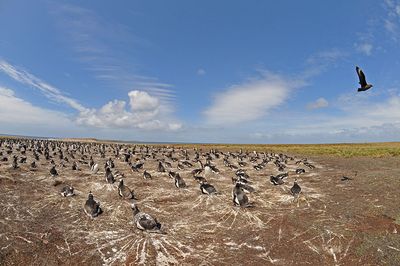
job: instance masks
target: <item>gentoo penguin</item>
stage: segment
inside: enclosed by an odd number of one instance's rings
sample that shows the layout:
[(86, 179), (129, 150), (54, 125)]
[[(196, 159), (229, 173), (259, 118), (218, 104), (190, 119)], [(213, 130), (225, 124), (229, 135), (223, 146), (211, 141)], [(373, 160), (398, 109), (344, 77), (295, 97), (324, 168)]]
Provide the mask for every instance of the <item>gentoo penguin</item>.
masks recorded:
[(74, 188), (71, 186), (64, 186), (61, 190), (61, 195), (65, 197), (73, 196), (75, 195), (74, 192)]
[(205, 177), (195, 175), (195, 176), (192, 177), (198, 182), (201, 183), (202, 182), (206, 182), (206, 181)]
[(158, 172), (165, 172), (165, 169), (161, 162), (159, 162), (158, 167)]
[(193, 164), (187, 161), (183, 161), (182, 164), (188, 167), (193, 167)]
[(106, 162), (106, 166), (109, 168), (114, 168), (115, 166), (115, 165), (112, 159), (110, 157)]
[(218, 169), (214, 166), (212, 165), (208, 162), (204, 167), (205, 173), (207, 174), (211, 172), (215, 174), (218, 174), (220, 172), (219, 169)]
[(96, 163), (92, 165), (91, 168), (92, 173), (96, 174), (99, 170), (99, 166), (98, 163)]
[(296, 179), (294, 182), (294, 184), (290, 190), (291, 194), (296, 198), (298, 197), (301, 191), (301, 188), (298, 184)]
[(191, 171), (193, 172), (191, 172), (193, 175), (194, 176), (198, 175), (202, 173), (203, 169), (199, 168), (201, 169), (195, 169)]
[(53, 176), (53, 177), (58, 175), (58, 173), (55, 167), (56, 166), (52, 166), (52, 169), (51, 167), (50, 172), (51, 176)]
[(278, 176), (275, 176), (271, 175), (270, 178), (270, 182), (274, 185), (280, 185), (284, 184), (284, 183), (283, 179)]
[(263, 167), (262, 165), (258, 164), (252, 167), (257, 171), (261, 170)]
[(208, 181), (202, 181), (200, 184), (200, 189), (203, 194), (211, 195), (212, 194), (216, 194), (217, 192), (214, 186), (211, 185), (206, 182)]
[(92, 218), (96, 217), (100, 214), (102, 213), (102, 209), (100, 207), (100, 203), (95, 201), (91, 192), (89, 192), (88, 198), (84, 206), (84, 210), (87, 215)]
[(181, 163), (178, 163), (177, 165), (177, 169), (180, 170), (184, 170), (185, 166)]
[(243, 191), (247, 193), (251, 193), (255, 192), (255, 189), (251, 186), (247, 184), (241, 182), (241, 180), (238, 180), (236, 184), (241, 188), (243, 189)]
[(93, 159), (91, 155), (89, 163), (89, 167), (92, 169), (93, 165), (95, 164)]
[(37, 168), (35, 161), (33, 161), (30, 165), (31, 168)]
[(301, 168), (297, 168), (299, 169), (296, 169), (296, 174), (300, 174), (305, 173), (305, 169)]
[(238, 182), (236, 184), (233, 189), (232, 192), (233, 201), (236, 206), (244, 207), (248, 207), (249, 205), (249, 201), (247, 196)]
[(174, 177), (175, 185), (178, 188), (185, 188), (186, 186), (186, 185), (183, 179), (179, 174), (180, 173), (176, 173)]
[(118, 190), (119, 196), (125, 199), (133, 199), (134, 197), (134, 193), (128, 188), (130, 187), (125, 186), (122, 179), (119, 180)]
[(105, 174), (106, 180), (109, 184), (113, 184), (115, 181), (115, 179), (110, 169), (110, 168), (107, 167), (106, 169), (106, 173)]
[(75, 170), (73, 171), (78, 170), (78, 166), (76, 162), (74, 161), (72, 165), (72, 170)]
[(148, 214), (141, 212), (138, 208), (133, 202), (131, 205), (134, 217), (134, 221), (136, 225), (137, 228), (144, 231), (153, 232), (158, 232), (162, 233), (161, 230), (161, 224), (154, 218)]
[(17, 169), (18, 167), (18, 160), (17, 162), (18, 158), (18, 157), (14, 155), (12, 165), (12, 169)]
[(145, 170), (143, 174), (144, 179), (151, 179), (152, 177), (150, 173), (149, 173)]
[(168, 175), (170, 178), (175, 178), (175, 175), (178, 173), (171, 171), (170, 172), (169, 170)]
[(140, 162), (141, 163), (138, 163), (135, 165), (136, 169), (143, 169), (144, 163)]

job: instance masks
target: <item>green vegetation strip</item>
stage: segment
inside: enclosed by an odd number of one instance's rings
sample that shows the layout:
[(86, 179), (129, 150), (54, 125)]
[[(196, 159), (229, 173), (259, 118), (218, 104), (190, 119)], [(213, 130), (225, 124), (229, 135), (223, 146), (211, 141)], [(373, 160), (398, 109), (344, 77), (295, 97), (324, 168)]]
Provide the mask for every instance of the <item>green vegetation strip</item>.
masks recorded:
[(293, 154), (310, 155), (329, 155), (343, 157), (354, 157), (358, 156), (377, 157), (396, 156), (400, 156), (400, 142), (386, 142), (384, 143), (371, 143), (349, 144), (283, 144), (273, 145), (265, 144), (267, 145), (227, 144), (182, 144), (180, 145), (176, 144), (171, 146), (187, 147), (188, 148), (193, 147), (202, 148), (203, 150), (216, 149), (227, 151), (233, 151), (241, 149), (244, 151), (261, 151)]

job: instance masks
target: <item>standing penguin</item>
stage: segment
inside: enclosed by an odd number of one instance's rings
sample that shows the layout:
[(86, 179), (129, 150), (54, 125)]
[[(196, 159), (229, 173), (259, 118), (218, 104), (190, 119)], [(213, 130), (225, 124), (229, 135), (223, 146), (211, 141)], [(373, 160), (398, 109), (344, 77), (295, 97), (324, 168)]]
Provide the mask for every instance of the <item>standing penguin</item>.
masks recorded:
[(179, 174), (180, 173), (176, 173), (174, 177), (175, 186), (178, 188), (185, 188), (186, 186), (186, 184), (183, 179)]
[(56, 177), (54, 176), (58, 176), (58, 173), (54, 165), (53, 165), (51, 169), (50, 168), (50, 172), (51, 176)]
[(105, 174), (106, 180), (109, 184), (113, 184), (115, 181), (115, 179), (110, 169), (110, 168), (107, 167), (106, 169), (106, 173)]

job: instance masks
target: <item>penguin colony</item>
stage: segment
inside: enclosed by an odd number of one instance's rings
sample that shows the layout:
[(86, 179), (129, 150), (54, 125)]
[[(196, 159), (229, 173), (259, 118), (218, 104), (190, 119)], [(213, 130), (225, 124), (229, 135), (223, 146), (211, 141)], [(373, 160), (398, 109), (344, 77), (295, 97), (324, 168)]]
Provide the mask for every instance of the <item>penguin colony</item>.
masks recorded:
[[(312, 170), (316, 167), (306, 159), (298, 160), (288, 155), (262, 152), (245, 152), (241, 150), (236, 152), (226, 152), (215, 150), (188, 149), (162, 146), (115, 144), (72, 142), (68, 142), (38, 139), (5, 139), (0, 139), (0, 158), (2, 162), (11, 161), (10, 168), (16, 171), (21, 170), (20, 165), (27, 164), (29, 171), (35, 171), (39, 168), (46, 167), (49, 179), (54, 181), (54, 186), (59, 188), (58, 190), (62, 197), (73, 197), (75, 193), (73, 184), (65, 184), (62, 180), (63, 170), (67, 168), (73, 171), (88, 171), (102, 182), (116, 187), (116, 192), (122, 201), (126, 201), (132, 211), (132, 221), (138, 229), (149, 232), (166, 233), (158, 219), (142, 211), (136, 202), (136, 189), (125, 184), (124, 179), (135, 178), (142, 178), (148, 181), (150, 187), (152, 182), (166, 182), (159, 175), (165, 176), (171, 179), (170, 183), (178, 189), (187, 189), (188, 185), (185, 179), (191, 178), (198, 183), (198, 192), (206, 197), (220, 194), (217, 187), (212, 184), (214, 180), (220, 178), (222, 168), (229, 173), (232, 181), (232, 205), (241, 208), (257, 208), (257, 204), (251, 201), (251, 194), (258, 192), (255, 188), (256, 182), (248, 173), (247, 169), (253, 169), (265, 177), (262, 182), (270, 182), (272, 186), (279, 186), (287, 183), (293, 185), (289, 191), (284, 192), (292, 195), (294, 201), (298, 199), (303, 190), (296, 178), (308, 171)], [(94, 219), (103, 213), (101, 205), (92, 191), (81, 192), (87, 194), (86, 201), (82, 201), (82, 209), (87, 216)], [(278, 173), (275, 176), (262, 171), (267, 164), (272, 164)], [(116, 168), (115, 160), (127, 165), (131, 172), (123, 172)], [(152, 171), (145, 166), (150, 164), (157, 165), (156, 170)], [(296, 165), (296, 169), (290, 171), (286, 169), (288, 164)], [(216, 159), (222, 159), (223, 165), (216, 165)], [(93, 155), (101, 159), (94, 160)], [(189, 172), (190, 177), (184, 174)]]

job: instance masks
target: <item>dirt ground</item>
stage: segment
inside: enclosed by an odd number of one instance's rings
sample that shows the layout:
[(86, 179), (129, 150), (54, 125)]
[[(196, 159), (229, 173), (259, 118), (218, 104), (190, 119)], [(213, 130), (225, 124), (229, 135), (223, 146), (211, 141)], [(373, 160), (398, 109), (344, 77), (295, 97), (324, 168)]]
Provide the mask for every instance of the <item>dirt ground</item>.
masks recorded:
[[(248, 195), (255, 207), (243, 209), (232, 205), (232, 178), (234, 171), (224, 166), (222, 157), (212, 161), (222, 172), (207, 177), (210, 183), (215, 186), (219, 194), (211, 196), (201, 194), (198, 183), (193, 179), (191, 172), (195, 167), (177, 170), (177, 162), (172, 162), (173, 170), (179, 172), (189, 188), (179, 190), (167, 173), (157, 173), (157, 159), (146, 159), (143, 167), (154, 176), (151, 180), (143, 180), (143, 170), (133, 174), (128, 165), (110, 153), (106, 157), (113, 157), (117, 169), (125, 175), (125, 184), (135, 191), (139, 208), (157, 218), (167, 234), (158, 234), (142, 232), (135, 227), (129, 202), (118, 197), (117, 183), (110, 185), (105, 182), (103, 166), (106, 159), (92, 153), (94, 160), (101, 166), (98, 174), (92, 174), (87, 164), (79, 164), (80, 170), (73, 172), (70, 161), (65, 168), (57, 167), (60, 177), (54, 178), (49, 175), (50, 164), (42, 156), (36, 171), (31, 171), (29, 165), (33, 160), (31, 151), (24, 155), (14, 150), (12, 155), (28, 156), (27, 162), (15, 170), (11, 169), (11, 161), (0, 163), (0, 265), (160, 265), (395, 265), (400, 265), (400, 203), (399, 199), (400, 177), (400, 157), (371, 158), (367, 157), (344, 158), (329, 156), (307, 157), (316, 169), (309, 169), (303, 165), (296, 165), (295, 161), (304, 156), (298, 156), (287, 164), (290, 175), (283, 186), (273, 186), (269, 181), (269, 175), (278, 173), (276, 166), (269, 162), (263, 170), (256, 171), (248, 160), (247, 172), (256, 191)], [(94, 198), (99, 201), (104, 213), (92, 220), (82, 210), (89, 191), (93, 192)], [(76, 196), (65, 198), (58, 193), (62, 185), (54, 186), (55, 179), (74, 186)], [(288, 193), (296, 177), (302, 189), (302, 194), (297, 202), (293, 202), (293, 197)], [(292, 172), (298, 167), (305, 168), (306, 174), (297, 175)], [(353, 177), (353, 180), (340, 181), (343, 174)], [(60, 161), (55, 155), (54, 159), (58, 166)], [(191, 160), (194, 150), (189, 150)]]

